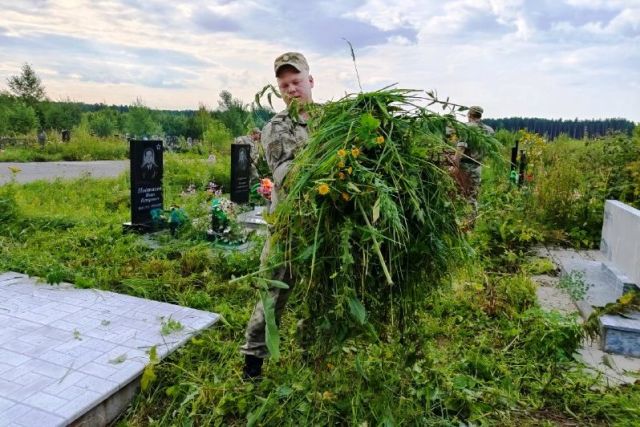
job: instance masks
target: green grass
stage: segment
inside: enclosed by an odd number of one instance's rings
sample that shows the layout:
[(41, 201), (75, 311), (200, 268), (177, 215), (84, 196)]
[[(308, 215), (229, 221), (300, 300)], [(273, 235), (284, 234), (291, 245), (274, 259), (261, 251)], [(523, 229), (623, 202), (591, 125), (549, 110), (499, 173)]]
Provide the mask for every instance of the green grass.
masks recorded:
[[(279, 363), (267, 362), (264, 381), (255, 384), (241, 381), (242, 358), (237, 350), (242, 343), (245, 326), (258, 295), (248, 286), (228, 284), (228, 279), (254, 270), (258, 265), (260, 240), (253, 251), (243, 254), (212, 250), (197, 229), (183, 230), (177, 239), (167, 239), (161, 249), (149, 249), (138, 235), (122, 234), (121, 223), (129, 218), (127, 176), (106, 180), (84, 179), (0, 186), (0, 270), (19, 271), (56, 281), (69, 281), (83, 287), (101, 288), (220, 313), (224, 319), (154, 368), (157, 378), (146, 391), (139, 394), (118, 423), (122, 426), (171, 425), (457, 425), (460, 421), (483, 425), (517, 426), (552, 425), (557, 421), (585, 425), (632, 425), (640, 414), (640, 387), (636, 385), (618, 389), (604, 389), (571, 358), (581, 332), (575, 319), (541, 311), (535, 304), (534, 286), (525, 273), (488, 273), (480, 262), (460, 266), (438, 291), (424, 295), (424, 301), (412, 318), (413, 325), (401, 336), (396, 329), (382, 330), (377, 341), (364, 336), (348, 339), (322, 359), (307, 359), (296, 337), (299, 301), (291, 301), (282, 323), (282, 357)], [(223, 163), (209, 168), (202, 162), (167, 156), (165, 204), (179, 203), (193, 219), (207, 214), (207, 194), (185, 196), (180, 194), (186, 183), (204, 184), (212, 175), (222, 182), (229, 177)], [(167, 333), (178, 327), (167, 322)]]
[(87, 135), (79, 135), (72, 138), (70, 142), (62, 142), (54, 140), (48, 142), (43, 146), (36, 143), (32, 143), (26, 146), (7, 147), (0, 151), (0, 162), (32, 162), (55, 161), (80, 161), (103, 160), (116, 160), (128, 158), (128, 153), (129, 149), (127, 141), (119, 138), (100, 138)]

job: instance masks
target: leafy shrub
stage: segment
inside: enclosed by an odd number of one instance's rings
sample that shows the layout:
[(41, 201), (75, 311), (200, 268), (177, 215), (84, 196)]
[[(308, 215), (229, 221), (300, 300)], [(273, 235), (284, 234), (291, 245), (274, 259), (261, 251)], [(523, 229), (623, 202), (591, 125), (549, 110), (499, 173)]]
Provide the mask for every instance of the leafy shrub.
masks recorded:
[(36, 129), (39, 124), (35, 110), (31, 107), (21, 102), (16, 102), (13, 107), (13, 109), (9, 111), (8, 117), (9, 129), (16, 134), (26, 134)]
[(222, 185), (226, 191), (230, 190), (230, 158), (226, 156), (218, 156), (216, 162), (212, 164), (202, 159), (187, 158), (176, 155), (168, 155), (164, 156), (164, 163), (165, 167), (164, 172), (165, 181), (178, 188), (183, 189), (191, 184), (195, 184), (197, 188), (204, 189), (210, 181), (215, 181), (218, 185)]
[(21, 147), (7, 147), (0, 155), (0, 161), (14, 161), (19, 162), (42, 161), (78, 161), (105, 160), (126, 159), (128, 156), (128, 144), (124, 140), (117, 138), (100, 138), (91, 136), (87, 133), (82, 132), (72, 133), (72, 141), (63, 143), (56, 138), (50, 138), (43, 147), (38, 144), (32, 144)]
[(209, 124), (203, 135), (204, 143), (209, 146), (212, 152), (224, 154), (230, 154), (230, 147), (233, 140), (233, 136), (227, 127), (221, 122), (213, 119)]
[(524, 347), (532, 356), (538, 359), (561, 362), (571, 360), (573, 355), (579, 346), (583, 336), (582, 328), (574, 318), (564, 316), (556, 311), (546, 311), (536, 308), (532, 308), (523, 313), (520, 319), (523, 323), (523, 329), (528, 332), (522, 338)]
[(0, 187), (0, 223), (7, 223), (18, 218), (19, 208), (16, 201), (15, 192), (13, 185), (9, 184), (4, 186)]
[(613, 135), (594, 140), (576, 140), (563, 136), (550, 143), (537, 135), (524, 132), (513, 134), (502, 132), (497, 135), (505, 144), (504, 157), (510, 156), (510, 146), (517, 137), (520, 141), (520, 148), (526, 151), (528, 160), (524, 181), (519, 188), (508, 182), (509, 171), (502, 165), (489, 162), (485, 173), (480, 200), (480, 217), (477, 228), (482, 248), (494, 257), (501, 252), (506, 255), (505, 265), (517, 260), (532, 243), (544, 241), (570, 243), (576, 246), (591, 247), (599, 245), (603, 216), (604, 204), (607, 199), (615, 199), (640, 207), (640, 136)]
[(556, 273), (557, 267), (551, 259), (547, 258), (534, 258), (529, 260), (522, 266), (522, 270), (526, 273), (532, 275), (536, 275), (549, 274), (553, 275)]

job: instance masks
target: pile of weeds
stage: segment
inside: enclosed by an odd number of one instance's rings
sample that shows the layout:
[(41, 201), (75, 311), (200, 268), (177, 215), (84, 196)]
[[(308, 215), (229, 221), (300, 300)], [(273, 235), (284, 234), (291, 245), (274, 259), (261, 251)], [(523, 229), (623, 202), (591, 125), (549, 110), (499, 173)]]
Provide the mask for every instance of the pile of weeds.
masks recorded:
[[(457, 122), (452, 114), (440, 115), (418, 105), (424, 101), (416, 91), (392, 88), (356, 94), (309, 109), (310, 140), (295, 158), (283, 186), (286, 198), (280, 201), (273, 220), (273, 255), (271, 261), (285, 266), (297, 283), (292, 296), (293, 304), (306, 314), (305, 321), (313, 336), (320, 337), (314, 352), (330, 351), (348, 337), (364, 330), (373, 335), (389, 325), (403, 331), (411, 322), (426, 293), (438, 285), (440, 280), (463, 254), (456, 212), (457, 194), (448, 170), (435, 160), (454, 150), (447, 140), (447, 131), (452, 129), (472, 147), (490, 157), (498, 153), (498, 141), (476, 128)], [(272, 355), (277, 355), (277, 336), (267, 327), (267, 345)], [(263, 298), (266, 318), (273, 317), (273, 301), (265, 292)]]

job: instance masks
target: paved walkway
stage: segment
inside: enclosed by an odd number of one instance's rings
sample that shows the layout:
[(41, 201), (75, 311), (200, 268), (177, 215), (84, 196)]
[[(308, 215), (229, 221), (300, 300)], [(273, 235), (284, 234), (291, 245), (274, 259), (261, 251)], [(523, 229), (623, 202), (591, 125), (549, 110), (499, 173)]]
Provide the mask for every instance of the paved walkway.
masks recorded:
[[(609, 387), (635, 383), (640, 373), (640, 358), (631, 357), (607, 353), (602, 351), (599, 340), (591, 341), (586, 337), (577, 352), (576, 358), (584, 363), (592, 373), (600, 377), (603, 386)], [(571, 298), (567, 292), (557, 287), (560, 278), (558, 276), (540, 275), (531, 277), (538, 286), (536, 291), (540, 307), (548, 311), (557, 311), (566, 315), (575, 315), (580, 323), (584, 320), (580, 315), (586, 315)], [(539, 248), (537, 252), (538, 256), (549, 258), (558, 266), (558, 257), (569, 255), (595, 261), (601, 256), (597, 251), (578, 251), (571, 249), (555, 249)]]
[(134, 396), (138, 379), (149, 359), (147, 351), (155, 345), (159, 357), (163, 357), (183, 344), (194, 334), (216, 322), (219, 318), (218, 314), (99, 290), (76, 289), (70, 284), (50, 285), (37, 283), (35, 279), (19, 273), (0, 273), (0, 389), (0, 426), (62, 426), (81, 419), (91, 425), (105, 425), (127, 406), (130, 398)]
[(84, 174), (89, 174), (93, 177), (99, 178), (108, 177), (115, 177), (128, 170), (129, 164), (129, 160), (106, 160), (104, 161), (96, 161), (36, 162), (25, 163), (7, 162), (0, 162), (0, 185), (4, 184), (10, 181), (12, 174), (10, 168), (16, 168), (20, 170), (16, 176), (16, 181), (20, 183), (25, 183), (40, 180), (51, 180), (57, 178), (76, 178), (80, 177)]

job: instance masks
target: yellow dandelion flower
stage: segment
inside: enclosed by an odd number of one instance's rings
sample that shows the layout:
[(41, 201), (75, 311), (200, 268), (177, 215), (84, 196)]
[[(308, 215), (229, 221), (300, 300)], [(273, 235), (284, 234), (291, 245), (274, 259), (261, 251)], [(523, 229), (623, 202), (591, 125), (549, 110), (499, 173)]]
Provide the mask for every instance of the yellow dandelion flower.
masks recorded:
[(339, 169), (340, 168), (344, 168), (345, 167), (345, 163), (342, 161), (341, 160), (338, 164)]
[(346, 176), (343, 172), (339, 172), (338, 175), (338, 176), (340, 180), (344, 180), (346, 177)]
[(342, 158), (346, 156), (346, 150), (344, 149), (340, 149), (340, 151), (339, 149), (337, 153), (338, 155), (338, 156)]
[(335, 394), (330, 391), (324, 391), (322, 394), (322, 400), (333, 400), (336, 398)]
[(352, 167), (348, 167), (350, 168), (347, 168), (347, 172), (348, 174), (352, 174), (353, 170)]
[(318, 186), (317, 190), (319, 194), (324, 196), (330, 192), (330, 188), (328, 184), (323, 183)]
[(360, 154), (360, 149), (356, 147), (355, 147), (351, 149), (351, 154), (354, 158), (359, 156)]
[(350, 194), (346, 193), (347, 192), (342, 192), (341, 195), (342, 199), (346, 201), (349, 201), (351, 198)]
[(377, 136), (375, 140), (376, 143), (380, 145), (380, 144), (384, 143), (384, 137), (382, 136)]

